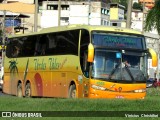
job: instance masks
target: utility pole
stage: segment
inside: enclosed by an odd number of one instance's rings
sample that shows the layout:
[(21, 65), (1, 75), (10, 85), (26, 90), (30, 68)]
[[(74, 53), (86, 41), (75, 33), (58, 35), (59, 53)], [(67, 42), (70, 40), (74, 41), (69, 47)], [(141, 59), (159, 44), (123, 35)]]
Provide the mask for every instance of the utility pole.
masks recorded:
[(132, 0), (128, 0), (128, 4), (127, 13), (127, 26), (125, 27), (130, 28), (131, 28), (131, 20), (132, 6)]
[[(1, 65), (2, 64), (1, 68), (2, 74), (1, 72), (2, 76), (4, 76), (4, 67), (5, 53), (5, 41), (6, 37), (5, 28), (5, 20), (6, 16), (6, 12), (4, 9), (3, 13), (4, 13), (3, 17), (2, 28), (2, 46), (1, 44), (2, 48), (2, 61)], [(4, 78), (1, 79), (3, 80)]]
[(143, 14), (142, 18), (143, 16), (142, 21), (142, 34), (144, 34), (144, 23), (145, 11), (145, 1), (143, 0)]
[(89, 10), (88, 15), (88, 25), (90, 25), (91, 13), (91, 0), (88, 0), (89, 5), (89, 9), (88, 12)]
[[(4, 10), (3, 13), (4, 13), (3, 16), (2, 29), (2, 63), (0, 64), (2, 64), (1, 68), (2, 74), (1, 72), (2, 76), (2, 80), (4, 80), (4, 67), (5, 53), (5, 41), (6, 37), (5, 28), (5, 22), (6, 14), (6, 10)], [(5, 0), (4, 1), (3, 3), (5, 4), (8, 2)]]
[(61, 22), (60, 24), (61, 12), (61, 0), (59, 0), (58, 3), (58, 25), (60, 28)]
[(38, 0), (35, 0), (35, 7), (34, 20), (34, 32), (37, 32), (38, 20)]

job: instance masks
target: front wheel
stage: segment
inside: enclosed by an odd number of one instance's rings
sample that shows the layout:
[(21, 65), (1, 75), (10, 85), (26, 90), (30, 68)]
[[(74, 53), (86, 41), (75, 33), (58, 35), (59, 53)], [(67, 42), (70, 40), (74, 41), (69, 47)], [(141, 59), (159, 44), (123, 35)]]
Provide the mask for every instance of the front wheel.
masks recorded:
[(69, 98), (77, 98), (77, 96), (76, 93), (77, 95), (76, 86), (75, 85), (71, 85), (69, 89)]
[(22, 84), (20, 82), (17, 87), (17, 97), (23, 97), (22, 92)]
[(31, 88), (30, 83), (27, 83), (25, 87), (25, 97), (31, 97)]

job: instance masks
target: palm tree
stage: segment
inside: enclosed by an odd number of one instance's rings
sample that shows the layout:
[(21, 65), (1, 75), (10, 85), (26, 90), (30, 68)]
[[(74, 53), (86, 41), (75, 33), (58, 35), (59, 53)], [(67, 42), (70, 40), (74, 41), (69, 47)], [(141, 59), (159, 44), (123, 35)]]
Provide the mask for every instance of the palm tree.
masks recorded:
[[(160, 0), (155, 0), (155, 6), (150, 10), (149, 10), (145, 21), (144, 30), (149, 32), (150, 31), (154, 29), (156, 29), (158, 33), (159, 37), (160, 35)], [(158, 64), (160, 60), (159, 57), (160, 50), (159, 47), (160, 49), (160, 44), (159, 39), (156, 43), (158, 44), (158, 52), (157, 50), (158, 56)], [(159, 82), (159, 67), (157, 67), (157, 76)]]
[(160, 0), (155, 0), (155, 6), (150, 10), (148, 12), (145, 22), (144, 30), (146, 31), (150, 31), (154, 29), (156, 29), (159, 35), (160, 35)]

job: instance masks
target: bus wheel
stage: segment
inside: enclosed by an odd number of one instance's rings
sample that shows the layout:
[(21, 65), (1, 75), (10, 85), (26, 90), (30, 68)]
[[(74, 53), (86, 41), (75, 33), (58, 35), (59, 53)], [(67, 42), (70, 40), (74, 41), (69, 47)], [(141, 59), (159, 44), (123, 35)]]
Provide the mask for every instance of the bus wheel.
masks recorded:
[(69, 98), (76, 98), (76, 93), (77, 95), (76, 90), (76, 86), (75, 85), (71, 85), (69, 89)]
[(31, 97), (31, 90), (30, 83), (27, 83), (25, 87), (25, 97)]
[(22, 84), (20, 82), (17, 87), (17, 97), (23, 97), (22, 92)]

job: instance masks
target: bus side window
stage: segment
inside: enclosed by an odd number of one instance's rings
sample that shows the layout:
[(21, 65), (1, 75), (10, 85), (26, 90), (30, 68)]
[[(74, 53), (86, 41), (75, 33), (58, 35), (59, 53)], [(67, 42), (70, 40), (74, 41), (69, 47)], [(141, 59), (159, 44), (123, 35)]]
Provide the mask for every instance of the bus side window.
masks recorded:
[(43, 35), (39, 37), (36, 42), (35, 49), (35, 53), (34, 54), (35, 56), (40, 55), (45, 55), (47, 42), (47, 36), (45, 35)]
[[(13, 38), (12, 41), (6, 46), (8, 47), (7, 50), (6, 54), (7, 56), (12, 58), (13, 56), (13, 58), (22, 56), (20, 54), (20, 53), (22, 49), (21, 50), (23, 43), (20, 38)], [(8, 53), (9, 52), (11, 53)]]
[(13, 47), (12, 57), (18, 57), (18, 55), (20, 51), (20, 49), (16, 46)]

